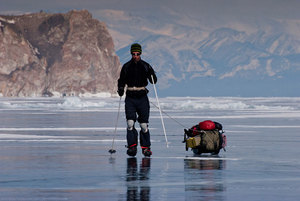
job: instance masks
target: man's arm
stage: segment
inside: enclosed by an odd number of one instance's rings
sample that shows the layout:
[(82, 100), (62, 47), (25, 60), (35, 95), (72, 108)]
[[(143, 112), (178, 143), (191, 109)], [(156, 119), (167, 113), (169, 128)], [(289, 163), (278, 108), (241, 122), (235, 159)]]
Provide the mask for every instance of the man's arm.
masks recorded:
[(120, 78), (118, 80), (118, 91), (117, 91), (119, 95), (119, 96), (123, 96), (124, 92), (125, 82), (125, 72), (124, 68), (125, 69), (123, 65), (120, 75)]
[(154, 70), (153, 69), (149, 64), (148, 69), (148, 78), (151, 84), (153, 84), (153, 82), (151, 76), (153, 76), (154, 84), (158, 83), (157, 82), (157, 77)]

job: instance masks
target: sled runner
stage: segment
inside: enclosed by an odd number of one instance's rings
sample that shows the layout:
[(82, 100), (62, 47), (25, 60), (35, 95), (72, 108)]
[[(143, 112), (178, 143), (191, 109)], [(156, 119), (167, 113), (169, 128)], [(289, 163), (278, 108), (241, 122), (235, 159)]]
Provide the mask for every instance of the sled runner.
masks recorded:
[(217, 155), (222, 148), (226, 151), (225, 149), (227, 142), (226, 136), (224, 133), (222, 125), (220, 123), (211, 121), (212, 120), (208, 120), (201, 122), (198, 124), (189, 129), (184, 129), (184, 139), (183, 143), (185, 143), (187, 152), (190, 147), (194, 153), (197, 154), (208, 153), (212, 153), (213, 155)]

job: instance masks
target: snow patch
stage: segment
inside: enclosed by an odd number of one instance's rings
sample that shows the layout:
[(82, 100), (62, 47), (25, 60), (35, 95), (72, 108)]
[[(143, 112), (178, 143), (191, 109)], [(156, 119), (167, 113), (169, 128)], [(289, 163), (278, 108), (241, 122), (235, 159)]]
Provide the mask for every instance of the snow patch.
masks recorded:
[(260, 65), (259, 61), (258, 59), (254, 59), (247, 65), (243, 65), (245, 66), (240, 65), (236, 67), (233, 71), (226, 73), (221, 76), (220, 75), (220, 79), (223, 79), (229, 77), (233, 77), (240, 71), (253, 70), (257, 69)]
[(60, 108), (65, 109), (70, 109), (83, 108), (100, 107), (105, 107), (108, 103), (104, 101), (100, 101), (100, 100), (96, 102), (88, 101), (80, 99), (82, 98), (76, 97), (66, 97), (63, 103), (58, 105)]
[(11, 24), (15, 24), (15, 20), (11, 20), (5, 19), (1, 17), (0, 16), (0, 20), (7, 23)]
[[(234, 111), (245, 110), (254, 111), (257, 113), (261, 114), (266, 111), (287, 112), (292, 113), (289, 115), (298, 115), (300, 108), (299, 104), (300, 98), (292, 98), (288, 97), (276, 98), (248, 98), (226, 97), (168, 97), (166, 98), (160, 98), (161, 108), (166, 111), (183, 111), (216, 110), (236, 110)], [(53, 98), (14, 98), (10, 99), (6, 98), (1, 98), (0, 103), (0, 110), (17, 110), (30, 111), (35, 113), (39, 110), (48, 110), (51, 112), (58, 112), (62, 110), (95, 111), (102, 110), (112, 110), (117, 111), (120, 99), (118, 96), (114, 97), (107, 97), (109, 94), (98, 94), (98, 97), (75, 97)], [(149, 98), (151, 105), (151, 110), (157, 110), (155, 106), (156, 104), (156, 99), (152, 97)], [(124, 105), (124, 97), (121, 104)], [(289, 98), (289, 104), (285, 101)]]
[(266, 69), (267, 74), (270, 76), (274, 76), (276, 74), (272, 69), (272, 65), (271, 67), (272, 61), (270, 58), (267, 62)]

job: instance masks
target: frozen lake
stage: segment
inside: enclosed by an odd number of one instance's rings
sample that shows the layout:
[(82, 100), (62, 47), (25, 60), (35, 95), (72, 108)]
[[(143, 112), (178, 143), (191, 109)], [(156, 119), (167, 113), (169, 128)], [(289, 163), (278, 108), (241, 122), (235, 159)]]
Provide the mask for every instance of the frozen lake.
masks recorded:
[[(230, 97), (216, 98), (210, 97), (196, 98), (188, 97), (160, 99), (162, 108), (170, 117), (163, 115), (169, 144), (167, 149), (158, 110), (153, 106), (155, 99), (151, 99), (150, 131), (151, 135), (153, 156), (149, 159), (142, 156), (140, 148), (135, 158), (127, 157), (125, 148), (126, 126), (123, 101), (115, 142), (116, 153), (111, 155), (107, 152), (111, 148), (118, 107), (119, 98), (70, 98), (0, 99), (0, 201), (20, 201), (109, 200), (214, 200), (222, 201), (241, 200), (273, 200), (299, 200), (300, 194), (300, 98), (234, 98)], [(228, 140), (227, 152), (221, 150), (218, 158), (210, 155), (196, 156), (190, 151), (186, 152), (183, 141), (183, 126), (188, 128), (199, 122), (209, 119), (222, 123)]]

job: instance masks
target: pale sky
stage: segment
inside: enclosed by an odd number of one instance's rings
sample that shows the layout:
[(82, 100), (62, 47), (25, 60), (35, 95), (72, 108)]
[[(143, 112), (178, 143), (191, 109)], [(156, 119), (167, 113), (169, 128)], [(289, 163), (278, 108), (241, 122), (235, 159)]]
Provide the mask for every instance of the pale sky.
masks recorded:
[(300, 4), (300, 0), (184, 0), (186, 1), (178, 0), (83, 0), (35, 0), (0, 0), (0, 12), (6, 14), (13, 12), (37, 12), (41, 10), (44, 10), (48, 12), (65, 12), (72, 9), (87, 9), (92, 11), (102, 9), (111, 9), (124, 10), (132, 12), (139, 11), (157, 13), (161, 7), (164, 7), (172, 9), (179, 13), (187, 13), (191, 15), (202, 15), (214, 17), (222, 16), (235, 17), (252, 17), (287, 19), (300, 19), (300, 11), (299, 13)]
[[(197, 25), (205, 26), (214, 29), (224, 25), (235, 28), (244, 26), (244, 29), (251, 31), (251, 26), (255, 26), (256, 29), (262, 27), (265, 29), (266, 25), (272, 24), (275, 21), (284, 24), (291, 34), (298, 36), (300, 20), (300, 0), (183, 0), (95, 0), (7, 0), (0, 0), (0, 14), (20, 14), (30, 12), (38, 12), (41, 10), (52, 13), (62, 12), (64, 13), (73, 9), (81, 10), (86, 9), (92, 13), (94, 18), (101, 20), (102, 15), (100, 13), (104, 10), (114, 10), (123, 11), (133, 16), (141, 17), (144, 19), (149, 19), (149, 22), (156, 21), (156, 24), (167, 24), (169, 21), (180, 20), (190, 26)], [(108, 19), (107, 23), (111, 23)], [(173, 15), (169, 16), (171, 12)], [(132, 24), (135, 23), (133, 19)]]

